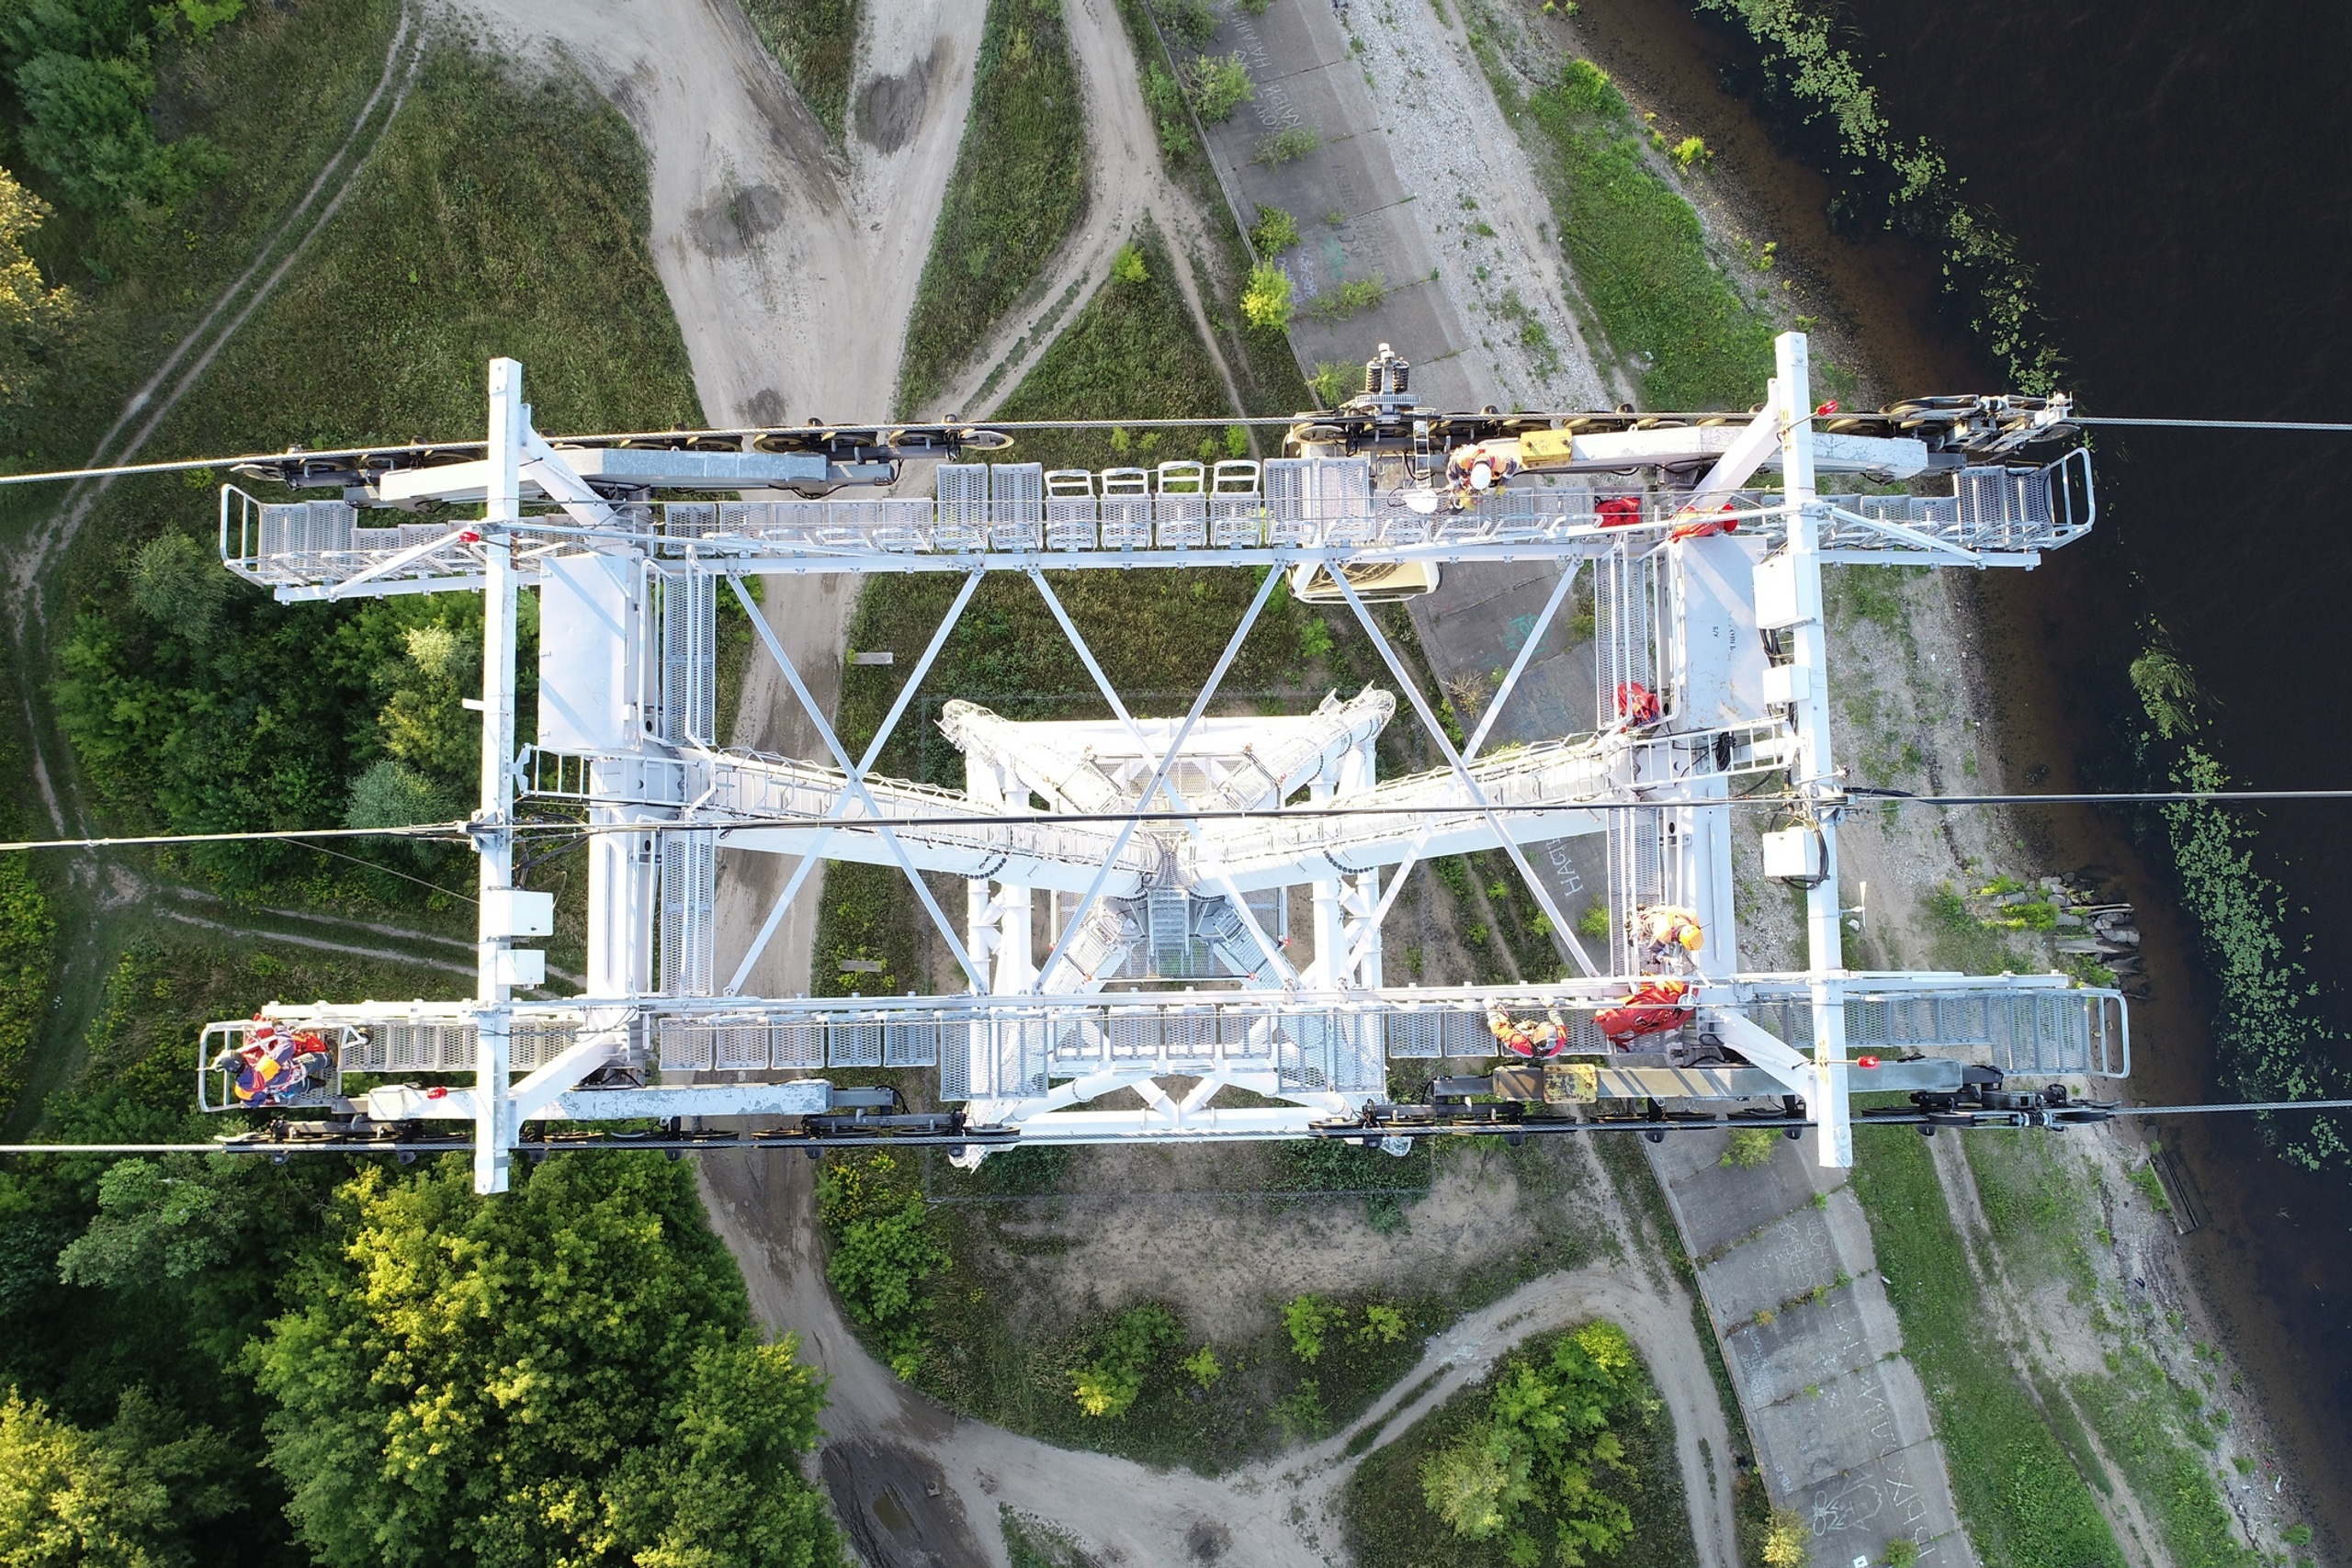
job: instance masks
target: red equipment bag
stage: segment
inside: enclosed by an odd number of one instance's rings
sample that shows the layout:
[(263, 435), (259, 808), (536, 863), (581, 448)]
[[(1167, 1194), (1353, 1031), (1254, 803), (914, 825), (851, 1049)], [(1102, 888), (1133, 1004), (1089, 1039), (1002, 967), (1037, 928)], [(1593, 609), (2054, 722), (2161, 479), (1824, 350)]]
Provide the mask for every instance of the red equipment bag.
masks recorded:
[(1597, 1013), (1596, 1023), (1615, 1046), (1622, 1049), (1634, 1037), (1678, 1029), (1693, 1016), (1694, 1010), (1683, 1003), (1689, 988), (1681, 981), (1667, 980), (1643, 986), (1626, 998), (1622, 1006)]
[(1624, 496), (1600, 502), (1597, 508), (1599, 525), (1605, 528), (1633, 525), (1642, 522), (1642, 504), (1639, 497)]
[(1618, 716), (1635, 726), (1654, 723), (1661, 716), (1661, 705), (1656, 694), (1642, 684), (1631, 682), (1620, 683), (1616, 688), (1615, 704)]
[[(1737, 518), (1709, 517), (1693, 513), (1688, 521), (1682, 522), (1669, 531), (1668, 541), (1682, 541), (1736, 532)], [(1727, 502), (1719, 510), (1727, 513), (1736, 511), (1736, 503)]]

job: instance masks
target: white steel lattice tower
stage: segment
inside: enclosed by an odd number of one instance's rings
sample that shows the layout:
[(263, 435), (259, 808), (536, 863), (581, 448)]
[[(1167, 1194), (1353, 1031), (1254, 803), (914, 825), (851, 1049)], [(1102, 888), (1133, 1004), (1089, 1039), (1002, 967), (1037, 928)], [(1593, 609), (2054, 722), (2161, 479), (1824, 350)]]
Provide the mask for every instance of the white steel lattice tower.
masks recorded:
[[(315, 1034), (332, 1069), (279, 1107), (359, 1129), (470, 1122), (481, 1188), (503, 1187), (510, 1149), (546, 1124), (738, 1116), (810, 1134), (877, 1100), (815, 1075), (832, 1067), (933, 1069), (944, 1113), (907, 1116), (979, 1155), (1010, 1143), (1386, 1134), (1390, 1062), (1491, 1056), (1514, 1018), (1554, 1020), (1537, 1106), (1773, 1100), (1810, 1114), (1824, 1164), (1849, 1162), (1851, 1088), (1950, 1097), (2007, 1074), (2119, 1074), (2129, 1067), (2120, 998), (2055, 976), (1849, 972), (1843, 966), (1835, 849), (1847, 792), (1831, 750), (1822, 570), (1847, 562), (2028, 566), (2091, 525), (2088, 458), (2027, 462), (2021, 446), (2063, 421), (2065, 405), (1955, 399), (1815, 427), (1803, 337), (1791, 333), (1755, 416), (1443, 416), (1411, 405), (1399, 375), (1343, 410), (1301, 416), (1286, 458), (1051, 474), (1033, 464), (943, 463), (936, 501), (844, 492), (894, 478), (900, 459), (1001, 446), (996, 433), (963, 427), (781, 430), (550, 443), (532, 429), (516, 365), (492, 364), (488, 442), (363, 468), (291, 455), (264, 477), (344, 487), (343, 500), (266, 503), (224, 486), (220, 547), (228, 567), (288, 600), (453, 591), (486, 594), (479, 982), (469, 1001), (269, 1006), (266, 1028)], [(1025, 723), (950, 701), (939, 727), (966, 760), (961, 792), (873, 772), (984, 575), (1023, 573), (1092, 677), (1106, 719)], [(953, 573), (962, 584), (862, 755), (854, 758), (743, 585), (746, 575)], [(899, 867), (962, 983), (954, 992), (892, 998), (754, 998), (741, 991), (816, 866), (828, 859)], [(1133, 714), (1055, 593), (1047, 570), (1258, 570), (1262, 581), (1183, 715)], [(1385, 973), (1381, 925), (1420, 861), (1486, 850), (1510, 859), (1559, 947), (1561, 976), (1512, 987), (1394, 987)], [(1471, 735), (1450, 730), (1367, 601), (1432, 587), (1440, 569), (1500, 559), (1550, 562), (1555, 585)], [(1282, 583), (1352, 619), (1388, 680), (1286, 716), (1213, 716), (1217, 692), (1252, 627)], [(1768, 840), (1769, 871), (1806, 887), (1808, 964), (1789, 974), (1744, 967), (1732, 865), (1733, 797), (1776, 775), (1797, 825)], [(780, 757), (715, 745), (715, 616), (719, 592), (735, 594), (823, 747), (818, 758)], [(1593, 601), (1598, 728), (1488, 751), (1494, 723), (1579, 582)], [(588, 838), (586, 982), (577, 996), (544, 995), (550, 896), (514, 886), (519, 807), (564, 815)], [(1524, 847), (1603, 833), (1610, 848), (1609, 937), (1589, 948)], [(745, 952), (720, 952), (714, 915), (720, 851), (799, 857)], [(537, 739), (516, 745), (517, 593), (540, 594)], [(1403, 705), (1442, 767), (1383, 778), (1375, 744)], [(1543, 479), (1454, 491), (1439, 479), (1448, 447)], [(1704, 929), (1703, 946), (1661, 957), (1642, 922), (1667, 909)], [(1903, 494), (1818, 494), (1821, 473), (1917, 480)], [(209, 1029), (201, 1066), (261, 1027), (243, 1020)], [(361, 508), (438, 508), (435, 522), (364, 526)], [(218, 1066), (200, 1075), (208, 1107), (235, 1104)], [(930, 877), (964, 880), (959, 920)], [(1140, 1097), (1133, 1111), (1090, 1106), (1116, 1089)], [(342, 1093), (346, 1071), (380, 1079), (365, 1096)]]

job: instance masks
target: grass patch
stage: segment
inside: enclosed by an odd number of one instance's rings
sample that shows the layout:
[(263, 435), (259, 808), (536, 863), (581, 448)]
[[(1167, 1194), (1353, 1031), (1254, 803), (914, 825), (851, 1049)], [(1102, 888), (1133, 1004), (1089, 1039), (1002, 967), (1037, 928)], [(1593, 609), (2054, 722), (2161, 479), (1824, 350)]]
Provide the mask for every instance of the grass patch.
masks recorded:
[(1604, 73), (1586, 61), (1571, 61), (1554, 80), (1524, 94), (1490, 38), (1474, 34), (1476, 51), (1505, 113), (1524, 131), (1555, 212), (1566, 254), (1608, 346), (1633, 376), (1648, 408), (1693, 410), (1745, 407), (1758, 396), (1772, 367), (1771, 328), (1751, 310), (1710, 261), (1702, 225), (1690, 204), (1652, 166), (1632, 110)]
[(1985, 1329), (1991, 1314), (1971, 1273), (1925, 1141), (1908, 1129), (1857, 1128), (1853, 1190), (1869, 1217), (1884, 1288), (1899, 1316), (1906, 1348), (1936, 1411), (1937, 1427), (1949, 1453), (1958, 1504), (1973, 1541), (1989, 1564), (2033, 1568), (2058, 1563), (2121, 1567), (2123, 1559), (2086, 1481), (2010, 1364), (2010, 1353)]
[[(354, 445), (480, 430), (484, 362), (497, 354), (521, 358), (538, 423), (550, 431), (699, 422), (683, 343), (643, 243), (650, 219), (642, 153), (625, 119), (575, 85), (520, 82), (494, 62), (447, 48), (425, 62), (407, 108), (310, 254), (167, 422), (156, 447), (168, 453)], [(394, 758), (421, 784), (455, 800), (468, 795), (478, 728), (457, 705), (479, 645), (480, 601), (469, 595), (421, 596), (351, 605), (280, 605), (208, 563), (208, 496), (176, 477), (121, 483), (102, 500), (66, 580), (78, 609), (62, 659), (60, 713), (89, 789), (124, 821), (188, 831), (332, 825), (344, 821), (359, 775)], [(324, 898), (393, 899), (400, 884), (296, 852), (206, 850), (189, 863), (227, 885)]]
[(1000, 1524), (1011, 1568), (1092, 1568), (1092, 1562), (1074, 1539), (1042, 1520), (1000, 1505)]
[[(1514, 1559), (1501, 1537), (1481, 1541), (1465, 1539), (1429, 1509), (1420, 1480), (1424, 1464), (1487, 1420), (1497, 1382), (1517, 1367), (1542, 1365), (1566, 1333), (1534, 1337), (1504, 1358), (1487, 1380), (1464, 1390), (1362, 1461), (1346, 1487), (1344, 1531), (1355, 1562), (1410, 1563), (1419, 1568), (1501, 1568), (1522, 1561), (1558, 1562), (1555, 1551), (1544, 1551), (1538, 1559)], [(1630, 1512), (1634, 1530), (1613, 1552), (1597, 1559), (1615, 1568), (1680, 1568), (1700, 1562), (1691, 1540), (1680, 1477), (1674, 1455), (1672, 1421), (1639, 1362), (1630, 1371), (1637, 1385), (1611, 1424), (1626, 1472), (1598, 1466), (1598, 1488)]]
[(858, 27), (858, 0), (741, 0), (752, 28), (837, 146), (845, 137)]
[(1086, 200), (1086, 137), (1080, 88), (1057, 0), (990, 0), (978, 63), (970, 115), (909, 323), (897, 403), (903, 412), (927, 405), (1036, 283), (1052, 254), (1080, 219)]
[(2252, 1568), (2263, 1558), (2233, 1537), (2233, 1517), (2222, 1500), (2204, 1446), (2211, 1435), (2195, 1418), (2198, 1395), (2170, 1382), (2152, 1358), (2134, 1347), (2121, 1351), (2115, 1376), (2075, 1379), (2070, 1389), (2107, 1452), (2156, 1525), (2167, 1552), (2177, 1568)]

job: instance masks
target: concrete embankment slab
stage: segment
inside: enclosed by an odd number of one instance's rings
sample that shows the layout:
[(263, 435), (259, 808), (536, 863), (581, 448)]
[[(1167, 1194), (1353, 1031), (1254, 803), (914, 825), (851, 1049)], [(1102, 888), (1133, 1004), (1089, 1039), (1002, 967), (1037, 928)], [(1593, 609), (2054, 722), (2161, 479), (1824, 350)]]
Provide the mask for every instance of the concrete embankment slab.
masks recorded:
[(1920, 1562), (1955, 1568), (1978, 1561), (1962, 1531), (1926, 1394), (1902, 1350), (1900, 1326), (1878, 1279), (1867, 1219), (1842, 1183), (1844, 1172), (1821, 1170), (1809, 1157), (1809, 1145), (1784, 1142), (1761, 1167), (1724, 1166), (1727, 1136), (1679, 1135), (1646, 1148), (1699, 1274), (1769, 1493), (1777, 1505), (1796, 1509), (1811, 1527), (1810, 1562), (1818, 1568), (1883, 1562), (1887, 1541), (1902, 1537), (1920, 1547)]
[[(1453, 357), (1472, 342), (1449, 298), (1430, 284), (1438, 265), (1409, 206), (1419, 194), (1407, 191), (1388, 151), (1379, 108), (1347, 49), (1344, 32), (1325, 6), (1305, 3), (1272, 7), (1261, 17), (1230, 11), (1215, 47), (1239, 51), (1257, 94), (1226, 122), (1206, 127), (1209, 148), (1227, 188), (1239, 197), (1245, 222), (1259, 204), (1281, 207), (1298, 220), (1303, 243), (1282, 259), (1300, 315), (1291, 334), (1302, 360), (1361, 364), (1385, 341), (1414, 363), (1415, 390), (1440, 407), (1475, 406), (1482, 394)], [(1313, 303), (1340, 284), (1376, 278), (1387, 290), (1379, 304), (1328, 324), (1310, 319)], [(1321, 138), (1318, 151), (1278, 165), (1254, 162), (1266, 140), (1286, 130), (1312, 130)]]
[(1902, 1345), (1899, 1325), (1875, 1275), (1828, 1291), (1820, 1303), (1807, 1302), (1781, 1312), (1769, 1325), (1749, 1320), (1722, 1337), (1736, 1378), (1749, 1398), (1760, 1405), (1781, 1402), (1875, 1360)]
[(1719, 1326), (1726, 1332), (1760, 1312), (1774, 1311), (1817, 1288), (1836, 1286), (1841, 1276), (1850, 1280), (1875, 1265), (1866, 1220), (1851, 1196), (1841, 1190), (1818, 1207), (1809, 1203), (1769, 1224), (1701, 1269), (1700, 1280)]

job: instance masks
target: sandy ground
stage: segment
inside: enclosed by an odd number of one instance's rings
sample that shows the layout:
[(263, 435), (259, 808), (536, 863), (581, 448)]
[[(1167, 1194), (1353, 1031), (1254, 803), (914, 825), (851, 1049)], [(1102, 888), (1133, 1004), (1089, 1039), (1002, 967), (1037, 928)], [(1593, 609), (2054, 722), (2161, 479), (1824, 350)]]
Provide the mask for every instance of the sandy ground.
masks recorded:
[[(813, 1165), (782, 1153), (734, 1153), (703, 1159), (703, 1190), (718, 1230), (745, 1266), (757, 1316), (773, 1329), (800, 1334), (802, 1354), (829, 1377), (828, 1472), (837, 1487), (856, 1478), (831, 1473), (836, 1451), (937, 1486), (945, 1539), (928, 1535), (905, 1561), (1003, 1565), (1008, 1560), (993, 1516), (999, 1505), (1046, 1521), (1078, 1540), (1098, 1562), (1145, 1564), (1193, 1560), (1318, 1568), (1341, 1558), (1341, 1495), (1358, 1458), (1344, 1450), (1367, 1426), (1393, 1438), (1486, 1372), (1509, 1348), (1535, 1334), (1600, 1316), (1623, 1325), (1644, 1357), (1673, 1419), (1692, 1530), (1708, 1568), (1736, 1568), (1727, 1426), (1694, 1329), (1689, 1297), (1660, 1273), (1626, 1261), (1547, 1275), (1461, 1320), (1430, 1344), (1421, 1361), (1357, 1420), (1321, 1441), (1213, 1479), (1058, 1449), (951, 1414), (911, 1392), (860, 1348), (824, 1284), (811, 1226)], [(1087, 1228), (1112, 1247), (1162, 1253), (1149, 1269), (1087, 1254), (1067, 1275), (1140, 1296), (1158, 1289), (1193, 1314), (1215, 1299), (1248, 1292), (1244, 1311), (1263, 1309), (1275, 1276), (1297, 1288), (1331, 1287), (1398, 1268), (1408, 1252), (1463, 1261), (1464, 1241), (1511, 1214), (1519, 1196), (1508, 1184), (1464, 1182), (1442, 1187), (1410, 1213), (1411, 1232), (1386, 1239), (1335, 1210), (1302, 1215), (1299, 1234), (1222, 1235), (1215, 1226), (1148, 1227), (1145, 1203), (1086, 1215)], [(1595, 1172), (1590, 1221), (1603, 1235), (1634, 1233)], [(885, 1539), (867, 1542), (869, 1562), (902, 1560)], [(875, 1537), (874, 1521), (860, 1517), (852, 1529)]]

